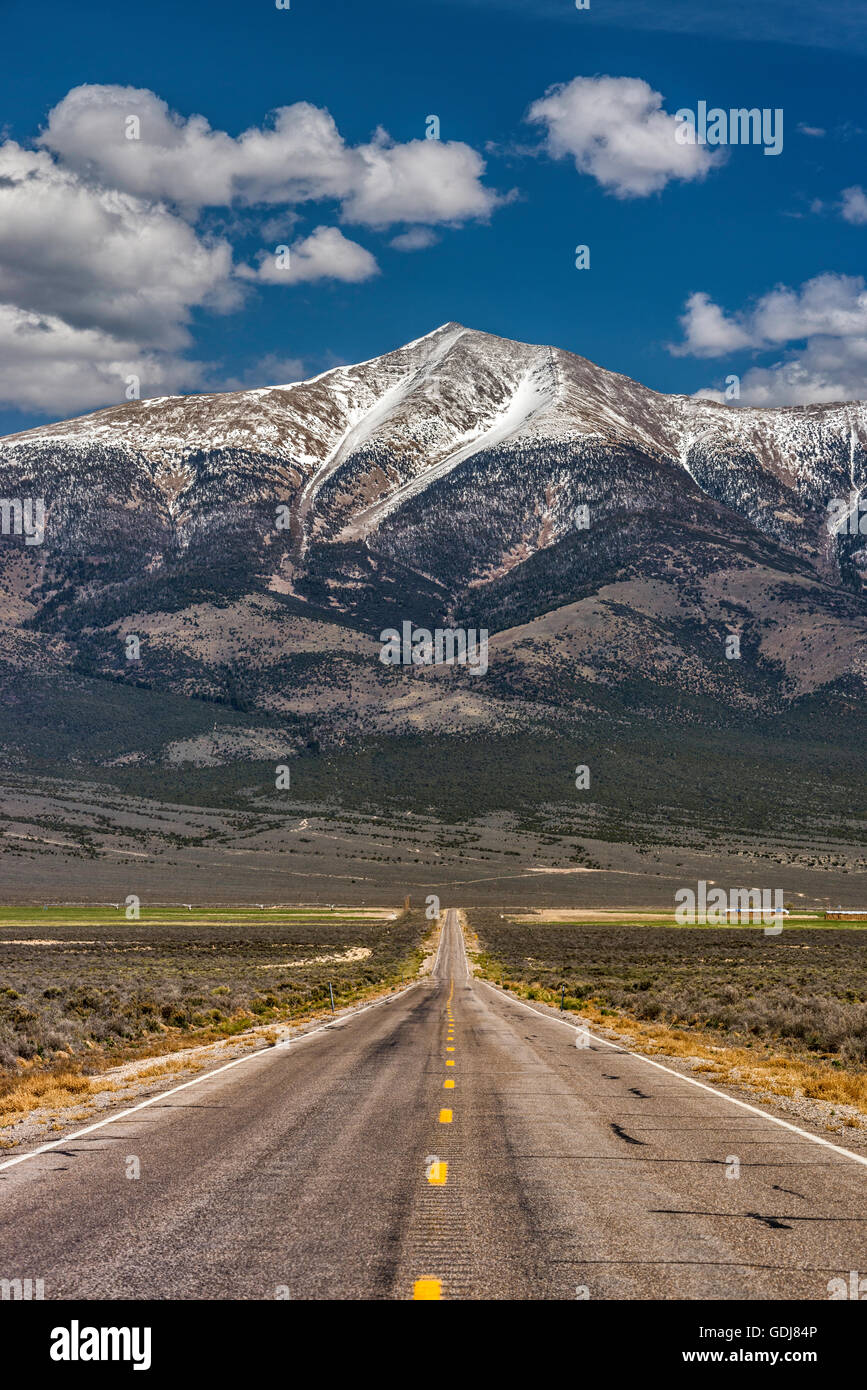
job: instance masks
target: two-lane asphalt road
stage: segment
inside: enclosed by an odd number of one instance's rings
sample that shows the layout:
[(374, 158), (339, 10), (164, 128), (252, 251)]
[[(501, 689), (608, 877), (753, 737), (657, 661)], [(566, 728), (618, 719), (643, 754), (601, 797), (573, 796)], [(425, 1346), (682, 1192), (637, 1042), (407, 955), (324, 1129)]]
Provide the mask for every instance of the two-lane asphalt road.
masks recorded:
[(578, 1032), (470, 977), (456, 912), (448, 912), (433, 974), (397, 996), (295, 1041), (251, 1055), (33, 1156), (0, 1160), (0, 1279), (44, 1279), (46, 1298), (486, 1298), (828, 1298), (828, 1280), (867, 1268), (867, 1165), (862, 1161), (634, 1054)]

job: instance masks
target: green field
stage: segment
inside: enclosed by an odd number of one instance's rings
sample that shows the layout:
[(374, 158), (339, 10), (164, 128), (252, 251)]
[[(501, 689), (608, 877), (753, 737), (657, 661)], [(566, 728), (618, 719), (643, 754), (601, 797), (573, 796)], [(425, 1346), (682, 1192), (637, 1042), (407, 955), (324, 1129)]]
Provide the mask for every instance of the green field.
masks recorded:
[(269, 927), (317, 922), (322, 924), (373, 921), (382, 921), (398, 913), (397, 909), (366, 908), (350, 909), (339, 907), (333, 909), (313, 906), (304, 908), (264, 907), (219, 908), (194, 905), (190, 908), (175, 905), (141, 908), (139, 919), (127, 919), (124, 905), (62, 905), (42, 907), (0, 907), (0, 933), (9, 926), (35, 927), (39, 926), (148, 927), (166, 926), (197, 927), (204, 925), (264, 924)]

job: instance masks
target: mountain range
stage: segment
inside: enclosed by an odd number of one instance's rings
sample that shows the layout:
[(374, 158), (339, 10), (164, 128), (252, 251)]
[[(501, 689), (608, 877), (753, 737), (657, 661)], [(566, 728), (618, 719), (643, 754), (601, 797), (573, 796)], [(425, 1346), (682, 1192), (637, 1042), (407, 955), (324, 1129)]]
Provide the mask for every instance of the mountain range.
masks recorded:
[[(766, 409), (658, 393), (569, 352), (516, 342), (449, 323), (381, 357), (287, 385), (215, 394), (138, 400), (0, 439), (0, 498), (44, 498), (45, 534), (41, 546), (13, 534), (0, 539), (0, 734), (8, 759), (32, 758), (34, 765), (213, 767), (363, 745), (365, 739), (543, 739), (568, 761), (583, 729), (615, 748), (618, 728), (643, 745), (664, 727), (677, 744), (710, 729), (807, 728), (845, 731), (863, 717), (867, 662), (867, 537), (858, 530), (858, 503), (867, 479), (867, 402)], [(381, 664), (382, 631), (408, 622), (427, 628), (472, 628), (489, 633), (488, 671), (476, 676), (460, 665), (393, 668)], [(659, 796), (673, 794), (667, 773)]]

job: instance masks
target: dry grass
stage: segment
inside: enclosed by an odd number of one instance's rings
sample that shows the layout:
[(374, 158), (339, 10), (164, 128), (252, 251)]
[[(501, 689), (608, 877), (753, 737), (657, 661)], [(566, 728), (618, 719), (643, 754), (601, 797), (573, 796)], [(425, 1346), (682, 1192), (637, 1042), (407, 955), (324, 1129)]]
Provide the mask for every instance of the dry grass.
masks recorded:
[(189, 1069), (190, 1061), (180, 1058), (156, 1064), (135, 1072), (134, 1080), (138, 1081), (159, 1078), (180, 1073)]
[(49, 1072), (37, 1072), (21, 1076), (0, 1098), (0, 1127), (7, 1126), (33, 1110), (50, 1107), (67, 1108), (81, 1103), (82, 1099), (108, 1089), (114, 1089), (110, 1083), (100, 1082), (74, 1070)]
[[(742, 1086), (760, 1093), (795, 1099), (804, 1097), (829, 1103), (854, 1107), (867, 1117), (867, 1073), (843, 1071), (830, 1059), (809, 1060), (785, 1055), (772, 1047), (762, 1051), (754, 1044), (750, 1049), (717, 1044), (707, 1033), (637, 1020), (618, 1010), (599, 1007), (591, 1001), (583, 1001), (575, 1012), (589, 1024), (612, 1029), (629, 1040), (635, 1050), (652, 1057), (657, 1054), (686, 1059), (701, 1059), (692, 1069), (713, 1081)], [(531, 996), (554, 1006), (559, 1005), (559, 994), (540, 986), (508, 981), (509, 991), (521, 997)], [(850, 1127), (860, 1127), (857, 1120), (849, 1118), (842, 1121)]]
[[(708, 1075), (709, 1079), (736, 1084), (790, 1098), (806, 1097), (836, 1104), (853, 1106), (867, 1116), (867, 1073), (842, 1071), (829, 1060), (808, 1060), (784, 1055), (770, 1048), (767, 1053), (758, 1052), (755, 1047), (749, 1049), (713, 1044), (707, 1036), (658, 1024), (645, 1024), (618, 1014), (616, 1024), (617, 1031), (629, 1037), (637, 1049), (649, 1055), (664, 1053), (668, 1056), (698, 1058), (702, 1060), (693, 1070)], [(581, 1011), (598, 1024), (611, 1024), (611, 1017), (592, 1007)]]
[(472, 962), (471, 957), (479, 952), (481, 948), (478, 937), (465, 911), (459, 909), (458, 914), (459, 923), (463, 933), (468, 959), (472, 969)]

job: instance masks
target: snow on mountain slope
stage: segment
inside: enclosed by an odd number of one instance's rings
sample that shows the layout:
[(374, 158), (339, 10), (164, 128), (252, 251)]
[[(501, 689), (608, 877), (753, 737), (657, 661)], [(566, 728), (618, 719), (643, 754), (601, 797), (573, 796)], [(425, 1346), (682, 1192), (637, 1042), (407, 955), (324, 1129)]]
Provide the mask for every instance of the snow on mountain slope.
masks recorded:
[[(425, 442), (428, 467), (433, 470), (475, 437), (486, 448), (485, 436), (503, 416), (513, 437), (579, 438), (593, 435), (625, 439), (674, 457), (705, 443), (727, 443), (754, 452), (767, 467), (793, 485), (811, 476), (810, 458), (803, 441), (846, 444), (865, 435), (867, 408), (863, 402), (765, 410), (730, 407), (682, 396), (665, 396), (570, 353), (538, 345), (527, 345), (448, 323), (397, 350), (360, 364), (337, 367), (305, 381), (245, 391), (133, 401), (79, 418), (7, 436), (1, 443), (6, 450), (38, 443), (77, 446), (98, 443), (143, 455), (153, 464), (182, 462), (187, 455), (202, 450), (248, 449), (283, 457), (298, 467), (314, 486), (304, 491), (312, 496), (356, 449), (377, 439), (395, 445)], [(508, 410), (513, 399), (544, 361), (550, 374), (544, 410)]]
[[(537, 427), (557, 436), (637, 431), (653, 447), (670, 447), (673, 438), (671, 400), (571, 354), (538, 345), (524, 345), (449, 323), (395, 351), (359, 364), (337, 367), (305, 381), (244, 391), (132, 401), (85, 416), (7, 436), (2, 442), (5, 449), (37, 443), (71, 446), (97, 443), (142, 454), (152, 463), (177, 462), (202, 449), (252, 449), (285, 456), (311, 476), (325, 466), (332, 471), (338, 449), (343, 460), (354, 447), (377, 436), (410, 443), (418, 425), (437, 454), (452, 453), (456, 435), (469, 442), (474, 430), (481, 436), (507, 408), (510, 399), (543, 357), (549, 363), (552, 380), (551, 409)], [(519, 411), (515, 416), (516, 432), (525, 424)]]
[[(439, 517), (455, 504), (465, 508), (475, 484), (483, 501), (505, 486), (516, 512), (513, 540), (480, 556), (474, 576), (500, 571), (506, 551), (517, 561), (571, 533), (577, 504), (592, 500), (597, 511), (663, 504), (676, 509), (696, 488), (709, 500), (738, 514), (764, 534), (802, 554), (831, 578), (848, 565), (851, 575), (867, 566), (867, 553), (857, 536), (828, 531), (826, 503), (867, 484), (867, 406), (863, 402), (764, 411), (660, 394), (564, 350), (520, 343), (448, 323), (382, 357), (329, 370), (310, 380), (246, 391), (137, 401), (0, 439), (0, 475), (7, 490), (26, 476), (46, 499), (55, 536), (78, 536), (83, 509), (101, 497), (123, 522), (123, 510), (145, 509), (157, 536), (172, 534), (182, 548), (206, 533), (216, 517), (253, 511), (264, 519), (279, 503), (290, 506), (292, 565), (303, 562), (313, 543), (366, 541), (404, 515), (417, 517), (420, 498), (439, 498)], [(533, 490), (516, 486), (529, 469), (536, 481)]]
[(435, 362), (445, 346), (465, 331), (453, 323), (380, 358), (352, 366), (339, 366), (310, 379), (285, 385), (214, 394), (154, 398), (130, 402), (78, 418), (10, 435), (1, 441), (5, 449), (49, 444), (80, 449), (97, 444), (144, 456), (153, 465), (182, 462), (189, 454), (207, 450), (243, 449), (286, 457), (309, 475), (334, 453), (350, 428), (374, 408), (388, 392), (407, 386), (426, 363)]
[[(451, 722), (468, 714), (454, 669), (401, 686), (377, 659), (377, 634), (401, 622), (484, 627), (496, 635), (485, 695), (471, 691), (472, 715), (500, 728), (506, 710), (555, 709), (622, 685), (634, 694), (687, 684), (694, 697), (742, 709), (771, 709), (827, 686), (858, 695), (867, 675), (861, 654), (867, 621), (860, 576), (867, 571), (865, 539), (850, 528), (828, 526), (828, 501), (865, 488), (867, 405), (859, 403), (766, 411), (660, 394), (566, 351), (509, 340), (448, 323), (380, 358), (332, 369), (306, 381), (238, 392), (136, 402), (0, 439), (0, 497), (45, 497), (45, 544), (27, 549), (21, 537), (0, 538), (0, 606), (8, 631), (0, 667), (17, 674), (41, 664), (204, 699), (331, 722), (336, 733), (369, 728), (373, 718)], [(727, 662), (722, 644), (732, 631), (742, 635), (745, 661)], [(146, 666), (128, 663), (123, 640), (130, 632), (140, 637)]]
[(459, 464), (479, 452), (493, 448), (519, 434), (555, 400), (557, 388), (550, 360), (550, 352), (546, 350), (539, 354), (531, 369), (521, 378), (505, 406), (486, 426), (474, 425), (455, 449), (433, 463), (423, 472), (391, 491), (382, 499), (362, 510), (338, 535), (337, 540), (358, 540), (376, 528), (379, 522), (404, 502), (447, 474)]
[(315, 468), (301, 492), (296, 509), (296, 520), (302, 554), (306, 544), (307, 519), (317, 493), (330, 478), (339, 471), (345, 461), (375, 435), (393, 411), (403, 404), (420, 382), (424, 385), (429, 382), (442, 360), (466, 331), (462, 327), (447, 325), (442, 329), (410, 346), (419, 347), (425, 341), (431, 350), (414, 370), (410, 363), (407, 374), (385, 389), (366, 410), (347, 403), (347, 415), (350, 422), (337, 444), (319, 467)]

